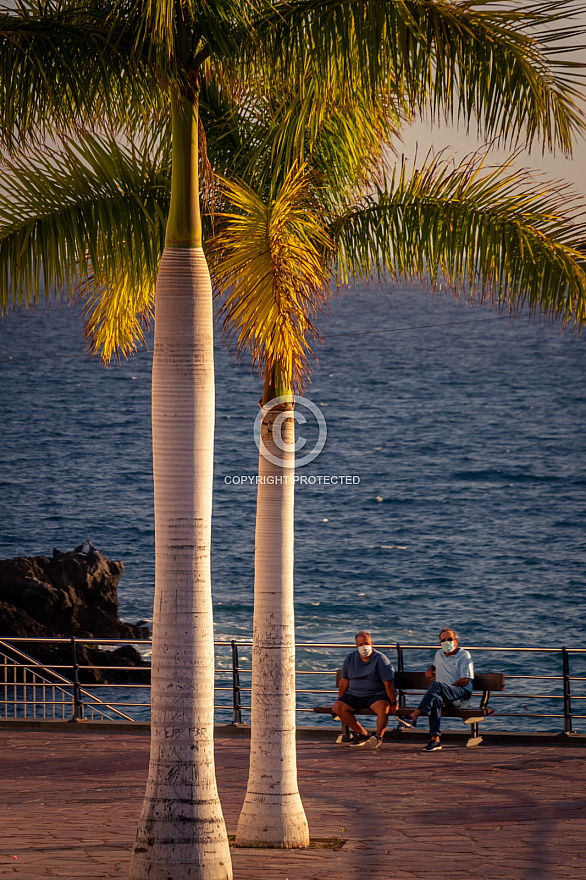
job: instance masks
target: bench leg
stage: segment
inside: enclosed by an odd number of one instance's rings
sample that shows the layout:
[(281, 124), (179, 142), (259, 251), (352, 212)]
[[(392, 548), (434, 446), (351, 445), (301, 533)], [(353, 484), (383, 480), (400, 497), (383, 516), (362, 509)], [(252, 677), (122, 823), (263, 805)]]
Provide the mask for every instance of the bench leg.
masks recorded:
[(470, 736), (466, 743), (467, 748), (475, 747), (481, 744), (483, 740), (482, 736), (479, 735), (478, 722), (473, 722), (471, 725)]
[(353, 733), (347, 725), (342, 722), (342, 730), (341, 734), (337, 737), (336, 742), (338, 744), (346, 744), (352, 741), (353, 737)]

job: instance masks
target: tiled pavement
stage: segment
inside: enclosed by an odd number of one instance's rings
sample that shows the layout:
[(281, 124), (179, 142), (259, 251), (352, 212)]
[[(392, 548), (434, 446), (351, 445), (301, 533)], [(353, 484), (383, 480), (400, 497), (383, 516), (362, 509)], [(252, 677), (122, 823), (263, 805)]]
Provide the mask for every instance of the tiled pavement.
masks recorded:
[[(445, 743), (442, 752), (421, 754), (421, 742), (405, 738), (405, 742), (387, 743), (379, 752), (356, 752), (322, 739), (298, 741), (299, 780), (312, 838), (340, 837), (348, 840), (341, 850), (314, 849), (305, 851), (232, 849), (235, 880), (443, 880), (582, 880), (586, 877), (586, 752), (578, 746), (486, 744), (468, 751), (462, 743)], [(144, 788), (148, 758), (148, 737), (134, 734), (12, 730), (0, 729), (0, 877), (27, 880), (101, 880), (127, 877), (129, 855)], [(246, 786), (248, 738), (221, 736), (216, 740), (218, 782), (229, 833), (234, 833)]]

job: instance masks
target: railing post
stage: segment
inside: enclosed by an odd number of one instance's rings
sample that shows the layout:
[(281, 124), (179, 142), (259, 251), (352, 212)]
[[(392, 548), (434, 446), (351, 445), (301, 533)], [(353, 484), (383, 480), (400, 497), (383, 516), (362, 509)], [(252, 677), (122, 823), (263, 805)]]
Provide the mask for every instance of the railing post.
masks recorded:
[[(397, 672), (404, 672), (404, 663), (403, 650), (399, 642), (396, 644), (397, 660)], [(398, 698), (399, 706), (405, 708), (405, 694), (403, 690), (399, 690)]]
[(77, 658), (76, 641), (72, 635), (71, 640), (72, 661), (73, 673), (73, 700), (74, 698), (73, 712), (70, 721), (75, 722), (80, 720), (84, 720), (84, 709), (80, 691), (79, 678), (79, 666)]
[(564, 722), (563, 735), (573, 735), (572, 722), (571, 694), (569, 660), (569, 655), (565, 645), (562, 649), (563, 675), (564, 716)]
[(242, 724), (241, 705), (241, 697), (238, 660), (238, 650), (236, 641), (231, 640), (232, 658), (233, 697), (233, 714), (231, 724), (235, 726)]

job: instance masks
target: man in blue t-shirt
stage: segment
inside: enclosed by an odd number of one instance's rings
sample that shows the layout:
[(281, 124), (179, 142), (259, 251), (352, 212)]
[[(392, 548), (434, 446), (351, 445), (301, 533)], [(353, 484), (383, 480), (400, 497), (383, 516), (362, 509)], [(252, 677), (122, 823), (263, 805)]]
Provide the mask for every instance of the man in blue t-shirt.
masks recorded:
[[(351, 652), (344, 661), (341, 672), (338, 699), (332, 709), (342, 722), (357, 734), (351, 745), (357, 747), (376, 748), (380, 746), (388, 721), (389, 712), (395, 715), (398, 703), (394, 683), (394, 670), (387, 657), (374, 649), (370, 634), (362, 630), (356, 636), (356, 651)], [(377, 729), (376, 736), (371, 736), (356, 718), (354, 713), (370, 707), (377, 715)]]
[(435, 655), (434, 662), (426, 671), (425, 675), (432, 682), (416, 710), (406, 719), (398, 719), (400, 725), (407, 727), (414, 727), (420, 715), (429, 715), (430, 740), (423, 750), (427, 752), (441, 750), (440, 736), (442, 707), (447, 703), (455, 708), (466, 707), (472, 694), (474, 673), (472, 658), (469, 652), (459, 647), (459, 641), (457, 633), (453, 629), (443, 628), (440, 634), (440, 648)]

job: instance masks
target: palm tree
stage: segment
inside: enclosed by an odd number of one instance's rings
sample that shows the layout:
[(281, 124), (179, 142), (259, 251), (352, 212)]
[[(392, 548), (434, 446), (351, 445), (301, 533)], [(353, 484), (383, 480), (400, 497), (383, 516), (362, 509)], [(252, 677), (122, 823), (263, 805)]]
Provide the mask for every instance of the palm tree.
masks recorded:
[[(484, 131), (514, 139), (523, 128), (527, 138), (568, 149), (581, 123), (575, 104), (575, 89), (544, 43), (529, 36), (532, 26), (551, 23), (569, 4), (539, 3), (522, 19), (518, 11), (496, 12), (452, 2), (344, 2), (336, 0), (274, 4), (153, 0), (140, 9), (131, 2), (23, 3), (0, 17), (0, 109), (2, 143), (18, 157), (6, 163), (5, 191), (12, 188), (21, 199), (2, 208), (2, 303), (32, 303), (58, 285), (66, 297), (82, 293), (88, 305), (87, 326), (105, 357), (140, 341), (140, 319), (149, 320), (157, 261), (163, 250), (157, 282), (153, 412), (157, 568), (153, 661), (153, 724), (149, 782), (133, 858), (132, 877), (230, 877), (229, 853), (215, 785), (212, 748), (213, 647), (209, 569), (211, 454), (213, 438), (213, 366), (211, 342), (211, 288), (203, 254), (199, 194), (198, 141), (202, 133), (199, 95), (214, 90), (229, 105), (233, 95), (246, 102), (263, 84), (263, 57), (271, 57), (271, 75), (302, 89), (308, 70), (323, 99), (304, 119), (316, 136), (328, 126), (329, 96), (352, 109), (356, 90), (380, 106), (384, 94), (392, 124), (426, 104), (479, 119)], [(282, 106), (282, 136), (272, 156), (312, 151), (311, 143)], [(343, 253), (352, 254), (352, 230), (377, 223), (374, 206), (362, 204), (338, 230)], [(534, 269), (557, 260), (571, 298), (576, 296), (578, 274), (564, 240), (555, 256), (542, 253)], [(228, 137), (233, 111), (206, 130), (211, 155), (210, 129), (221, 131), (216, 156), (239, 156), (238, 137)], [(86, 131), (90, 126), (102, 125), (129, 138), (130, 147)], [(288, 389), (294, 376), (271, 363), (276, 388)], [(64, 135), (63, 153), (42, 145), (44, 135)], [(551, 231), (572, 241), (562, 216)], [(317, 253), (325, 246), (326, 232), (315, 231)], [(171, 152), (171, 197), (163, 183), (168, 167)], [(141, 136), (146, 122), (155, 123), (151, 137)], [(257, 155), (268, 143), (256, 142)], [(246, 128), (246, 106), (240, 117)]]
[(295, 697), (295, 643), (293, 595), (294, 419), (294, 382), (299, 385), (308, 366), (306, 354), (307, 334), (316, 333), (311, 320), (329, 291), (330, 269), (327, 257), (332, 244), (319, 219), (318, 204), (312, 195), (306, 167), (286, 176), (274, 199), (266, 206), (252, 189), (225, 182), (225, 195), (238, 213), (217, 218), (226, 224), (212, 242), (213, 257), (212, 272), (217, 288), (227, 296), (223, 307), (226, 331), (235, 335), (239, 350), (251, 349), (265, 376), (261, 410), (255, 551), (255, 563), (250, 771), (245, 802), (238, 824), (236, 841), (239, 845), (301, 847), (309, 845), (309, 830), (297, 785)]
[[(147, 787), (129, 871), (132, 878), (194, 877), (224, 880), (232, 876), (228, 841), (216, 785), (213, 748), (214, 653), (209, 548), (210, 544), (214, 417), (213, 330), (211, 283), (203, 251), (199, 196), (199, 82), (213, 43), (222, 47), (227, 24), (243, 40), (247, 25), (236, 4), (227, 2), (211, 10), (207, 4), (148, 4), (143, 15), (134, 4), (115, 3), (101, 11), (96, 3), (45, 5), (5, 14), (1, 23), (3, 104), (10, 108), (19, 76), (34, 82), (30, 92), (41, 99), (36, 106), (21, 94), (18, 111), (8, 111), (4, 128), (6, 146), (12, 147), (16, 137), (39, 141), (45, 131), (75, 131), (96, 121), (129, 130), (140, 121), (143, 110), (140, 89), (125, 85), (144, 77), (156, 100), (146, 98), (146, 108), (169, 102), (171, 137), (171, 191), (166, 220), (164, 246), (157, 273), (153, 370), (153, 466), (155, 490), (156, 573), (152, 663), (151, 752)], [(112, 231), (90, 209), (86, 224), (71, 231), (79, 217), (73, 209), (53, 240), (35, 238), (26, 273), (19, 253), (9, 256), (7, 270), (16, 299), (39, 297), (39, 264), (45, 276), (45, 291), (64, 279), (67, 290), (82, 288), (101, 312), (107, 350), (118, 331), (106, 327), (112, 315), (100, 296), (105, 286), (113, 291), (114, 314), (128, 308), (125, 295), (138, 274), (144, 283), (144, 269), (161, 238), (146, 243), (144, 257), (138, 238), (145, 224), (123, 231), (114, 253), (107, 243)], [(60, 59), (71, 42), (80, 63), (72, 69)], [(119, 86), (111, 108), (106, 99), (96, 103), (105, 118), (97, 116), (92, 101)], [(94, 248), (87, 242), (96, 226), (101, 226), (101, 241)], [(129, 216), (121, 214), (113, 227), (119, 235)], [(134, 100), (126, 120), (124, 103), (129, 94)], [(153, 281), (150, 276), (146, 296), (137, 292), (144, 308)], [(93, 71), (97, 64), (96, 84), (85, 71)], [(140, 269), (131, 266), (138, 250)], [(161, 81), (148, 72), (153, 67)]]

